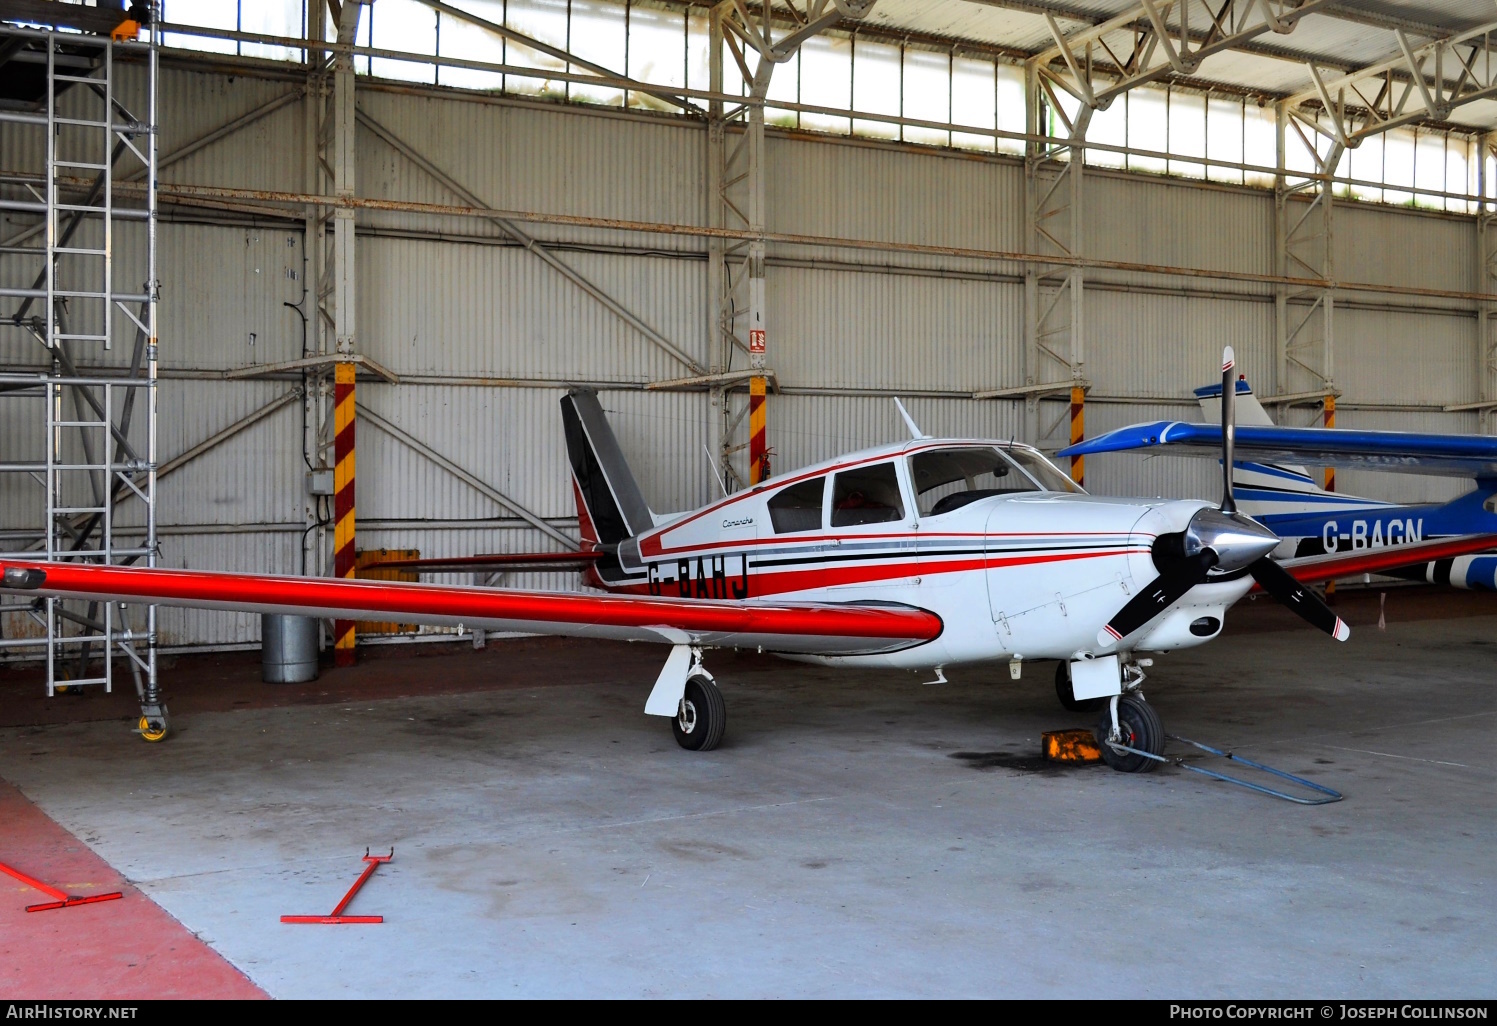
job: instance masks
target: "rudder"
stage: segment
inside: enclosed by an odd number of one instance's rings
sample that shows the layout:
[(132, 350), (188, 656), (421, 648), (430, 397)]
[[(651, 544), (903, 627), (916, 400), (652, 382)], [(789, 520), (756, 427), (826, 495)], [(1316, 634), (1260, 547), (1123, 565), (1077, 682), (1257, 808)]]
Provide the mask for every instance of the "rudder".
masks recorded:
[(563, 424), (578, 506), (579, 523), (584, 547), (614, 545), (653, 526), (654, 520), (593, 389), (573, 387), (560, 399)]

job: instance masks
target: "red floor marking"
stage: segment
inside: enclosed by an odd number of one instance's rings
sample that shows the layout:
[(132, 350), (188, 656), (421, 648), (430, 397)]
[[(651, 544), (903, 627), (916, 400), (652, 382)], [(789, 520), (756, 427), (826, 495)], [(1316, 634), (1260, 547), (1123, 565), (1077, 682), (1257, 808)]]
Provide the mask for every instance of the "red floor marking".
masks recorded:
[(154, 902), (124, 880), (116, 871), (6, 782), (0, 781), (0, 858), (73, 894), (86, 895), (122, 890), (124, 899), (92, 904), (49, 915), (26, 915), (25, 906), (36, 902), (37, 892), (19, 881), (0, 875), (0, 997), (15, 999), (71, 999), (264, 998), (268, 995)]

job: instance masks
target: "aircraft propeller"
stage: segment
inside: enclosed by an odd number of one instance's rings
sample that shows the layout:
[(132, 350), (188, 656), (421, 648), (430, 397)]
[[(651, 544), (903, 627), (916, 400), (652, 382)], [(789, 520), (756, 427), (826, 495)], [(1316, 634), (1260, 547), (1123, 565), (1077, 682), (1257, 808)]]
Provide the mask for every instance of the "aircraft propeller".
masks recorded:
[(1230, 345), (1223, 350), (1222, 381), (1223, 497), (1218, 509), (1204, 508), (1194, 515), (1184, 531), (1158, 536), (1151, 553), (1160, 575), (1118, 611), (1098, 635), (1099, 644), (1110, 645), (1139, 630), (1214, 572), (1221, 576), (1245, 569), (1263, 589), (1307, 621), (1340, 641), (1349, 637), (1349, 629), (1317, 595), (1268, 557), (1281, 540), (1264, 526), (1237, 511), (1233, 489), (1233, 455), (1235, 436), (1235, 356)]

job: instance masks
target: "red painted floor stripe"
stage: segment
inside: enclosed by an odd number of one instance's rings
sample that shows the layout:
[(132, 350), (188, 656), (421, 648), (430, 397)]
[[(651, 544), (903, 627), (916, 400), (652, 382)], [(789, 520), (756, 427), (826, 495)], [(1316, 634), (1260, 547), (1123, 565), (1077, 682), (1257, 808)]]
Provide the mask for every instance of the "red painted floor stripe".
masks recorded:
[(0, 874), (0, 999), (79, 999), (264, 998), (268, 995), (154, 902), (126, 882), (122, 876), (9, 784), (0, 780), (0, 860), (71, 894), (84, 895), (122, 890), (124, 899), (28, 914), (24, 906), (46, 900), (42, 893)]

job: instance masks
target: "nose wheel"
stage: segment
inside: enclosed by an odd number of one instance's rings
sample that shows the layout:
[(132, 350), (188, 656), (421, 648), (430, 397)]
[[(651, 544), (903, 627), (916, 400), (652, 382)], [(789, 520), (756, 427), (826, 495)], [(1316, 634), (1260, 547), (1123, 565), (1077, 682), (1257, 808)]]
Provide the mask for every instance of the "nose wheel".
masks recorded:
[(717, 747), (724, 734), (726, 717), (725, 702), (716, 684), (706, 677), (694, 676), (687, 680), (677, 715), (672, 722), (672, 729), (677, 742), (682, 748), (693, 751), (708, 751)]
[(1136, 692), (1117, 698), (1116, 735), (1114, 736), (1113, 714), (1109, 701), (1104, 707), (1096, 732), (1103, 761), (1112, 768), (1121, 772), (1139, 773), (1152, 771), (1160, 762), (1132, 752), (1117, 751), (1109, 742), (1114, 741), (1128, 747), (1157, 756), (1162, 755), (1166, 738), (1157, 712)]

